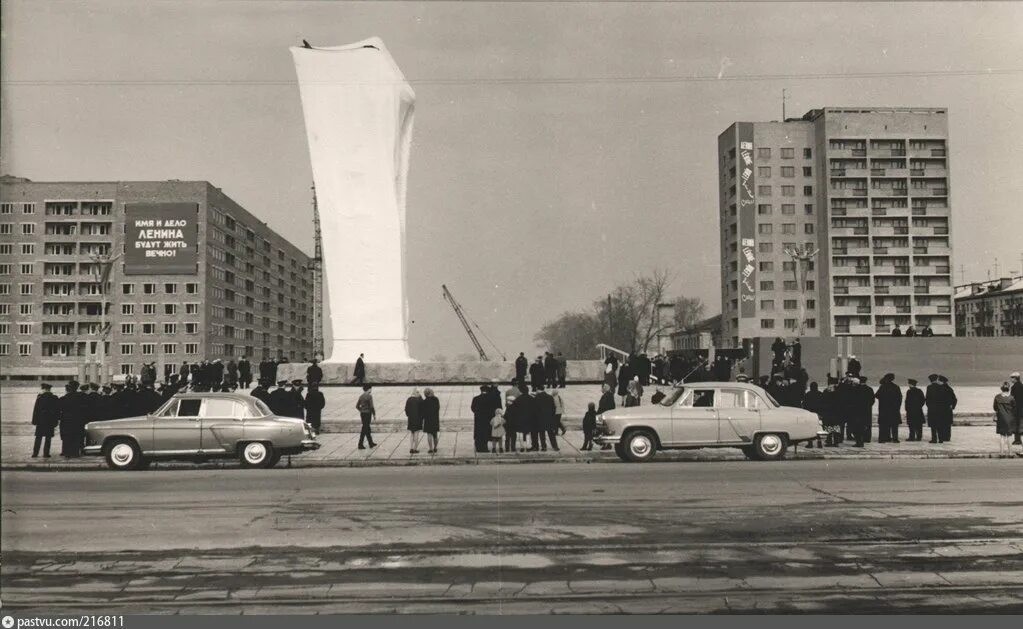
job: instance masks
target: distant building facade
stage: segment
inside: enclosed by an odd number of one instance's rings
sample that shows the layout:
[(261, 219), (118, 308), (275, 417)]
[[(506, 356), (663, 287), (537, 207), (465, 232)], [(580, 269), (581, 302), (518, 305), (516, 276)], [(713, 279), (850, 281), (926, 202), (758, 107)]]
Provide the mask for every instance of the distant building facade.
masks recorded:
[[(209, 359), (284, 357), (295, 361), (312, 354), (312, 279), (310, 258), (207, 181), (101, 182), (37, 182), (7, 176), (0, 182), (0, 356), (5, 378), (67, 377), (76, 373), (81, 363), (96, 360), (100, 353), (99, 340), (105, 336), (104, 352), (110, 373), (137, 374), (142, 363), (173, 364)], [(107, 258), (113, 258), (105, 300), (97, 274)], [(168, 208), (180, 214), (180, 220), (147, 220), (164, 215)]]
[[(829, 108), (812, 110), (800, 118), (777, 122), (736, 122), (718, 137), (723, 322), (721, 335), (734, 347), (745, 338), (795, 335), (801, 326), (804, 336), (859, 335), (890, 335), (895, 327), (931, 328), (936, 336), (954, 334), (952, 296), (949, 186), (950, 176), (947, 113), (946, 109), (898, 108)], [(797, 263), (785, 251), (794, 248), (819, 253), (808, 262)], [(805, 264), (805, 281), (798, 271)]]
[(1002, 278), (993, 281), (963, 285), (956, 288), (955, 301), (957, 336), (978, 337), (1023, 336), (1023, 276)]

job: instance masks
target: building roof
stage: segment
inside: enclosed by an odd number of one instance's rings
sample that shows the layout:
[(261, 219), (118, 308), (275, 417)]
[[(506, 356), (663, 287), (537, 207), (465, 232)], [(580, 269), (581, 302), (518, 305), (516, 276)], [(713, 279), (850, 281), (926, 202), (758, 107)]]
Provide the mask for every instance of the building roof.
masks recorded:
[(1004, 278), (987, 282), (975, 283), (957, 287), (954, 299), (957, 301), (964, 300), (975, 300), (1023, 292), (1023, 276), (1013, 278)]

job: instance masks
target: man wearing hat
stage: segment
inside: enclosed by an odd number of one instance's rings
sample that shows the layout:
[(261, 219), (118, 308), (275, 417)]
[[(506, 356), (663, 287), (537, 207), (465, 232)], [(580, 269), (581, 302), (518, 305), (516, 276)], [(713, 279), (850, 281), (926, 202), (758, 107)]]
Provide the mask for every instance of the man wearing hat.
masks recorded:
[(323, 373), (322, 369), (318, 364), (318, 360), (314, 357), (306, 371), (306, 379), (309, 384), (321, 384), (323, 377)]
[(79, 382), (72, 380), (65, 386), (66, 394), (59, 399), (60, 418), (61, 456), (72, 458), (80, 456), (83, 439), (82, 435), (87, 418), (84, 414), (85, 406), (83, 395), (79, 390)]
[(291, 403), (288, 409), (289, 413), (287, 416), (305, 420), (305, 399), (302, 394), (302, 390), (304, 382), (300, 379), (295, 379), (292, 381), (291, 398)]
[(925, 395), (925, 404), (927, 408), (927, 423), (930, 429), (931, 435), (930, 443), (942, 443), (944, 431), (944, 417), (948, 404), (945, 388), (940, 385), (938, 373), (928, 375), (929, 382)]
[(922, 441), (922, 429), (926, 419), (924, 413), (925, 398), (922, 390), (917, 387), (918, 381), (909, 377), (908, 382), (909, 387), (906, 391), (905, 398), (905, 405), (906, 419), (909, 429), (909, 434), (908, 441)]
[(319, 383), (310, 383), (308, 391), (305, 397), (304, 403), (306, 414), (306, 420), (311, 426), (314, 433), (318, 435), (321, 431), (321, 418), (322, 410), (325, 406), (325, 399), (323, 394), (319, 389)]
[(878, 405), (879, 443), (899, 443), (898, 432), (899, 426), (902, 422), (901, 415), (901, 409), (903, 397), (902, 391), (895, 382), (895, 374), (887, 373), (882, 378), (879, 386), (875, 395)]
[(945, 390), (945, 398), (947, 406), (944, 416), (943, 433), (938, 437), (945, 442), (951, 441), (951, 431), (954, 421), (954, 411), (958, 401), (955, 393), (949, 382), (948, 378), (943, 375), (939, 375), (938, 381)]
[(269, 407), (270, 401), (270, 395), (267, 390), (268, 382), (261, 378), (250, 394), (250, 395), (260, 400)]
[(1010, 376), (1010, 384), (1011, 382), (1010, 395), (1015, 399), (1016, 413), (1014, 432), (1014, 438), (1013, 445), (1019, 445), (1023, 444), (1021, 440), (1021, 432), (1023, 432), (1023, 383), (1021, 383), (1021, 376), (1020, 372), (1013, 372)]
[(279, 380), (275, 389), (269, 393), (269, 398), (268, 405), (273, 413), (278, 416), (289, 416), (287, 413), (291, 404), (292, 396), (289, 387), (289, 382), (286, 380)]
[(35, 402), (32, 418), (32, 423), (35, 427), (35, 435), (32, 458), (37, 458), (42, 444), (43, 458), (50, 458), (50, 448), (55, 429), (58, 425), (60, 420), (60, 401), (51, 391), (51, 385), (47, 383), (41, 383), (41, 390)]

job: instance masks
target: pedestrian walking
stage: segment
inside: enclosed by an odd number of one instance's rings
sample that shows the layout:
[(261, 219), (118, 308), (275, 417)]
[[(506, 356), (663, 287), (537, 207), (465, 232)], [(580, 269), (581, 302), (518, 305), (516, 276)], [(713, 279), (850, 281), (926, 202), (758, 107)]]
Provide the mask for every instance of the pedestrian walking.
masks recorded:
[(875, 395), (878, 405), (878, 411), (879, 443), (899, 443), (898, 430), (902, 422), (901, 415), (901, 410), (903, 399), (902, 391), (894, 381), (895, 377), (894, 373), (887, 373), (882, 378)]
[(50, 458), (51, 443), (56, 428), (60, 422), (60, 402), (58, 397), (51, 392), (51, 385), (43, 382), (40, 386), (41, 390), (35, 401), (32, 417), (32, 424), (35, 428), (35, 435), (32, 453), (32, 458), (38, 458), (41, 445), (44, 458)]
[(420, 408), (423, 424), (423, 432), (426, 433), (428, 442), (428, 453), (433, 454), (437, 453), (438, 444), (439, 422), (440, 405), (438, 399), (431, 388), (424, 389), (424, 399)]
[(358, 399), (355, 407), (359, 411), (362, 425), (358, 445), (358, 449), (365, 449), (364, 441), (371, 448), (376, 447), (371, 434), (371, 423), (375, 416), (375, 408), (370, 385), (363, 385), (363, 392)]
[(1017, 413), (1014, 434), (1013, 445), (1023, 445), (1023, 440), (1021, 440), (1021, 432), (1023, 432), (1023, 383), (1021, 383), (1021, 374), (1018, 372), (1013, 372), (1010, 376), (1010, 394), (1014, 399)]
[(557, 362), (554, 356), (551, 352), (546, 352), (544, 359), (544, 383), (547, 388), (554, 388), (557, 384)]
[(593, 402), (589, 402), (587, 410), (583, 417), (582, 426), (584, 441), (581, 450), (590, 451), (593, 445), (593, 437), (596, 427), (596, 406)]
[(407, 421), (407, 429), (410, 434), (410, 454), (417, 454), (423, 428), (423, 421), (421, 413), (421, 407), (423, 401), (418, 388), (414, 388), (405, 402), (404, 411)]
[(505, 419), (500, 409), (495, 409), (493, 418), (490, 423), (490, 440), (491, 453), (495, 454), (504, 452), (503, 442), (505, 437)]
[(925, 396), (923, 391), (917, 387), (918, 381), (911, 378), (907, 380), (909, 386), (906, 391), (904, 405), (906, 416), (906, 421), (909, 428), (909, 434), (908, 441), (922, 441), (923, 427), (926, 422), (926, 418), (924, 412), (925, 400)]
[(306, 413), (306, 420), (310, 425), (315, 437), (321, 433), (322, 411), (325, 406), (325, 398), (317, 383), (310, 383), (307, 393), (304, 400), (304, 406)]
[(351, 382), (353, 384), (363, 384), (366, 376), (366, 372), (364, 359), (364, 355), (361, 352), (355, 363), (353, 371), (353, 378)]
[[(1011, 389), (1009, 382), (1004, 382), (1001, 387), (1001, 392), (995, 396), (993, 406), (995, 416), (996, 432), (999, 437), (999, 456), (1011, 456), (1011, 438), (1016, 434), (1017, 409), (1015, 400), (1010, 393)], [(1023, 449), (1021, 449), (1021, 456), (1023, 456)]]
[(555, 421), (555, 431), (564, 436), (567, 431), (563, 421), (564, 407), (564, 403), (557, 389), (552, 389), (550, 393), (554, 403)]

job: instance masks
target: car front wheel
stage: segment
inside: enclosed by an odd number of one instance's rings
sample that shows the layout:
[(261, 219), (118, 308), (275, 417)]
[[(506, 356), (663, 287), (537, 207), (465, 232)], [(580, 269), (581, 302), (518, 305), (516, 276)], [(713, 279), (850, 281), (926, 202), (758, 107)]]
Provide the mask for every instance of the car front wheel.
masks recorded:
[(656, 450), (656, 438), (652, 432), (645, 430), (638, 430), (628, 434), (624, 442), (623, 448), (626, 460), (633, 462), (643, 462), (650, 461), (655, 456)]
[(250, 442), (242, 445), (240, 449), (239, 458), (242, 466), (248, 468), (264, 468), (271, 467), (275, 462), (275, 454), (273, 446), (268, 443), (260, 442)]
[(128, 471), (138, 469), (142, 464), (142, 456), (140, 448), (134, 440), (125, 438), (113, 439), (106, 445), (105, 452), (105, 458), (108, 465), (111, 469), (122, 471)]
[(754, 444), (754, 453), (757, 459), (764, 461), (779, 460), (784, 458), (787, 450), (787, 439), (785, 435), (772, 433), (758, 435)]

